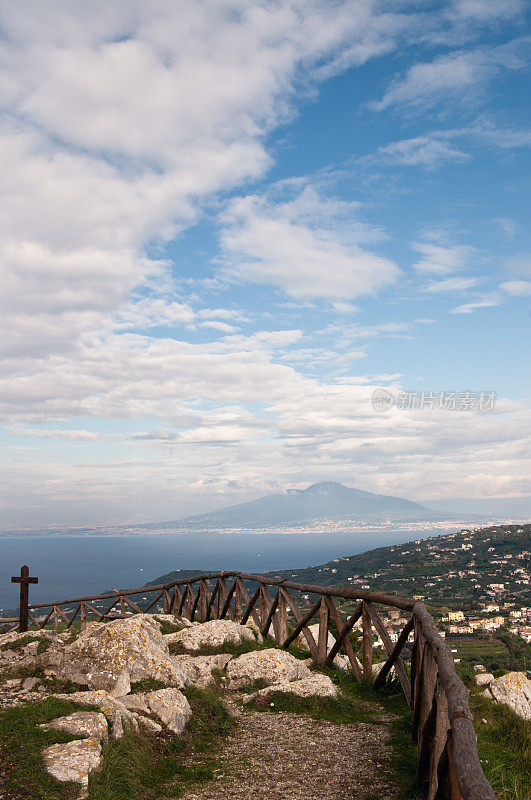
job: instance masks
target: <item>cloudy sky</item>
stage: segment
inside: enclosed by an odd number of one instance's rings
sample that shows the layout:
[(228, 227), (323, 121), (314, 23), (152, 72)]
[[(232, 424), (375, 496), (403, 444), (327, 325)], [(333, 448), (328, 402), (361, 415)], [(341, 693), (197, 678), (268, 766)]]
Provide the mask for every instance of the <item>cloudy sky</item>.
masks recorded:
[[(528, 402), (531, 251), (529, 238), (528, 9), (522, 0), (111, 0), (20, 0), (0, 8), (0, 123), (1, 419), (0, 526), (103, 524), (168, 519), (320, 480), (337, 480), (366, 490), (399, 494), (422, 502), (449, 498), (520, 498), (529, 493)], [(373, 408), (374, 389), (386, 389), (394, 400), (384, 409)]]

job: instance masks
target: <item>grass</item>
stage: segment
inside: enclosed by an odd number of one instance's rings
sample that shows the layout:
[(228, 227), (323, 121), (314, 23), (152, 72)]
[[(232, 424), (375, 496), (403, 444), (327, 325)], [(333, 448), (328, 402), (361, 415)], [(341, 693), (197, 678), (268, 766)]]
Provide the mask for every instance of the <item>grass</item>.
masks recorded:
[(136, 694), (154, 691), (162, 689), (167, 688), (167, 684), (152, 678), (146, 678), (131, 684), (131, 694)]
[(531, 800), (531, 724), (514, 714), (508, 706), (495, 703), (481, 695), (477, 689), (471, 689), (470, 704), (478, 737), (478, 750), (483, 769), (499, 800)]
[(157, 621), (161, 627), (161, 633), (164, 635), (172, 633), (179, 632), (185, 628), (186, 626), (182, 623), (177, 622), (173, 623), (167, 620), (161, 619), (156, 615), (154, 615)]
[(27, 635), (6, 644), (1, 648), (4, 650), (20, 651), (25, 646), (33, 642), (38, 642), (39, 644), (37, 651), (37, 655), (46, 651), (50, 645), (50, 642), (43, 637)]
[(20, 800), (64, 800), (70, 798), (77, 798), (79, 794), (79, 785), (70, 783), (59, 783), (45, 770), (41, 756), (42, 750), (54, 743), (64, 742), (79, 738), (62, 731), (43, 731), (37, 725), (79, 710), (88, 710), (86, 706), (53, 698), (49, 698), (42, 701), (10, 709), (0, 714), (0, 775), (2, 779), (2, 790), (5, 797)]
[(121, 740), (110, 740), (105, 749), (103, 770), (91, 776), (89, 787), (89, 800), (155, 800), (161, 793), (166, 797), (180, 797), (187, 789), (212, 779), (217, 765), (216, 750), (221, 739), (229, 734), (235, 722), (222, 705), (220, 694), (214, 686), (204, 690), (186, 689), (185, 693), (194, 712), (182, 736), (165, 734), (155, 738), (142, 732), (128, 731)]
[(59, 679), (45, 674), (43, 668), (31, 667), (22, 667), (16, 666), (2, 673), (1, 680), (2, 682), (7, 679), (17, 678), (22, 680), (29, 677), (37, 677), (49, 693), (65, 693), (69, 694), (80, 691), (85, 691), (87, 686), (74, 683), (68, 680)]

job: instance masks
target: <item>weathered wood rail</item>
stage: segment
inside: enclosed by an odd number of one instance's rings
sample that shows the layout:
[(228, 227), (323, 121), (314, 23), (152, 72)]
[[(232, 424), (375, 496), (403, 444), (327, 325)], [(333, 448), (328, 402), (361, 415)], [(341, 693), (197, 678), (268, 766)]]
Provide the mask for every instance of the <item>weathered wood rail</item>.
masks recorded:
[[(428, 800), (495, 800), (495, 795), (481, 768), (467, 690), (455, 671), (453, 659), (424, 604), (398, 596), (347, 588), (322, 587), (238, 572), (210, 572), (160, 585), (85, 597), (27, 605), (28, 624), (40, 629), (52, 623), (57, 631), (62, 623), (69, 629), (78, 618), (82, 625), (90, 618), (105, 620), (156, 611), (202, 621), (226, 618), (244, 623), (252, 619), (264, 637), (271, 636), (279, 647), (289, 647), (302, 633), (312, 658), (319, 665), (330, 666), (339, 653), (346, 655), (354, 676), (359, 681), (373, 682), (376, 689), (382, 687), (393, 667), (413, 715), (412, 733), (417, 745), (417, 782), (426, 787)], [(408, 616), (397, 641), (393, 643), (379, 612), (381, 606), (400, 610)], [(373, 630), (377, 633), (387, 654), (387, 659), (373, 671)], [(358, 654), (349, 635), (361, 622), (361, 650)], [(13, 628), (25, 629), (25, 609), (21, 609), (20, 620), (0, 620), (0, 624), (16, 622)], [(409, 672), (404, 659), (405, 644), (413, 638)], [(337, 600), (349, 601), (352, 613), (345, 617), (338, 607)], [(143, 608), (131, 598), (140, 594), (147, 600)], [(328, 648), (331, 625), (336, 643)], [(318, 622), (317, 640), (309, 626)]]

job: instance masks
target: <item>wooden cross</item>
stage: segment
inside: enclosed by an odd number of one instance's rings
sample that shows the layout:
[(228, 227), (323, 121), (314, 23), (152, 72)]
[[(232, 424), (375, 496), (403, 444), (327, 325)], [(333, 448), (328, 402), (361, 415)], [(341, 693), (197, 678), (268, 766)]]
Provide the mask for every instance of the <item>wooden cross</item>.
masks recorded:
[(38, 584), (38, 578), (29, 576), (29, 567), (25, 565), (22, 567), (20, 576), (11, 577), (11, 583), (20, 583), (20, 600), (19, 623), (19, 632), (25, 632), (28, 630), (28, 610), (29, 588), (30, 583)]

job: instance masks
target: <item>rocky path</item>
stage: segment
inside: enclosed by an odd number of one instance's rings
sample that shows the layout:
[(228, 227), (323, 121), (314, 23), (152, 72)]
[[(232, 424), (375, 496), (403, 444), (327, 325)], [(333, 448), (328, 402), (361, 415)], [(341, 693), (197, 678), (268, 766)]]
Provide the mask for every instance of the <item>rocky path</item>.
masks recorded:
[(341, 725), (290, 713), (271, 713), (242, 710), (232, 706), (231, 711), (238, 716), (238, 725), (224, 746), (219, 756), (220, 769), (216, 779), (184, 794), (181, 800), (355, 800), (366, 800), (377, 797), (381, 800), (391, 800), (397, 792), (392, 786), (389, 768), (388, 723), (378, 725), (362, 723)]

